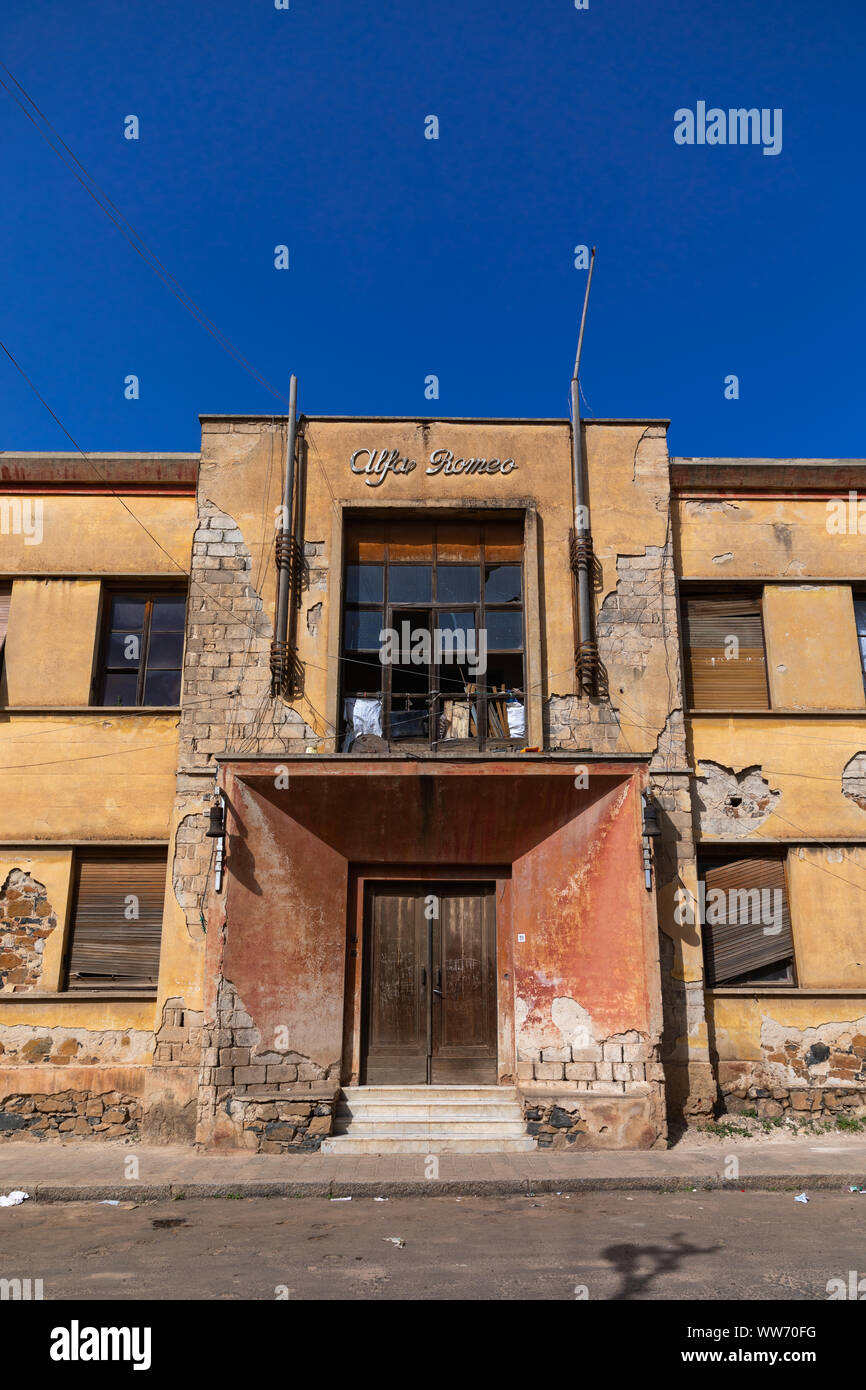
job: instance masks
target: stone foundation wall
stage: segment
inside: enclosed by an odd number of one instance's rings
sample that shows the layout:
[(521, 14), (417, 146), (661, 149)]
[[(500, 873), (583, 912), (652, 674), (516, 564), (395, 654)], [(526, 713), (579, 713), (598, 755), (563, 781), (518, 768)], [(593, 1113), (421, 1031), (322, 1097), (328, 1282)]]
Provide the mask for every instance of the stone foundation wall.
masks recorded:
[(646, 1083), (626, 1094), (609, 1089), (577, 1093), (564, 1087), (551, 1086), (547, 1089), (531, 1086), (523, 1090), (522, 1099), (528, 1134), (536, 1138), (539, 1148), (559, 1150), (582, 1149), (659, 1149), (667, 1147), (667, 1139), (663, 1085), (659, 1081)]
[(77, 1090), (68, 1090), (54, 1093), (10, 1094), (0, 1099), (0, 1140), (24, 1140), (37, 1141), (51, 1138), (67, 1140), (138, 1139), (142, 1108), (138, 1098), (114, 1091), (98, 1094)]
[(324, 1137), (332, 1132), (339, 1090), (336, 1086), (317, 1086), (310, 1083), (306, 1086), (283, 1088), (269, 1100), (250, 1100), (236, 1099), (230, 1102), (230, 1110), (239, 1127), (243, 1147), (262, 1153), (310, 1152), (318, 1150)]
[(801, 1090), (776, 1087), (769, 1089), (763, 1086), (739, 1084), (729, 1089), (721, 1087), (721, 1104), (725, 1112), (732, 1114), (754, 1113), (760, 1118), (775, 1118), (788, 1114), (803, 1117), (832, 1119), (842, 1114), (860, 1118), (866, 1116), (866, 1086), (858, 1088), (832, 1088), (816, 1087)]

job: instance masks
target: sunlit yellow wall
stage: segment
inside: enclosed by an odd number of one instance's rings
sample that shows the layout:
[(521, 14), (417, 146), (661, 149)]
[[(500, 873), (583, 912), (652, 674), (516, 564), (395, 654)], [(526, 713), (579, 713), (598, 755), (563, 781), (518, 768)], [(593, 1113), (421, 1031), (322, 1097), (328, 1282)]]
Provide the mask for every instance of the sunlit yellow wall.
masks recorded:
[[(790, 897), (798, 983), (804, 989), (847, 988), (866, 989), (866, 846), (853, 845), (842, 847), (805, 846), (793, 848), (787, 856), (787, 880)], [(861, 1013), (866, 1013), (866, 1002), (862, 1001)]]
[(178, 714), (135, 714), (113, 713), (107, 714), (55, 716), (20, 715), (0, 722), (0, 775), (5, 793), (0, 800), (0, 840), (121, 840), (164, 839), (168, 837), (177, 754)]
[(0, 570), (7, 574), (128, 575), (176, 575), (181, 583), (188, 570), (195, 515), (195, 498), (127, 495), (120, 497), (82, 493), (75, 495), (52, 495), (28, 500), (41, 503), (41, 542), (33, 544), (24, 535), (4, 534)]
[(761, 1045), (762, 1028), (767, 1020), (798, 1030), (821, 1027), (830, 1021), (853, 1022), (866, 1014), (866, 1002), (862, 996), (804, 996), (745, 992), (741, 995), (716, 994), (707, 1001), (717, 1055), (721, 1061), (762, 1061), (764, 1055)]
[[(681, 577), (716, 582), (721, 596), (727, 582), (763, 581), (763, 617), (771, 705), (779, 714), (724, 716), (697, 713), (689, 720), (693, 764), (708, 760), (737, 772), (754, 765), (781, 796), (766, 821), (746, 836), (750, 842), (812, 840), (825, 842), (788, 849), (786, 862), (798, 985), (800, 991), (866, 989), (866, 848), (855, 842), (866, 836), (866, 812), (843, 789), (843, 772), (857, 754), (866, 752), (866, 718), (840, 713), (866, 709), (851, 587), (866, 577), (866, 552), (856, 527), (838, 526), (839, 511), (824, 498), (725, 498), (680, 500), (675, 508), (675, 540)], [(767, 1018), (799, 1030), (858, 1019), (866, 1013), (864, 996), (781, 994), (761, 989), (736, 995), (712, 992), (708, 1006), (720, 1060), (762, 1060), (761, 1031)], [(810, 718), (790, 711), (840, 710), (835, 718)]]
[[(572, 694), (575, 685), (572, 579), (569, 557), (569, 531), (574, 522), (570, 427), (563, 423), (411, 421), (331, 421), (312, 419), (305, 424), (307, 473), (304, 538), (323, 547), (310, 564), (340, 574), (339, 515), (343, 506), (417, 509), (449, 504), (469, 508), (481, 501), (519, 508), (531, 501), (537, 507), (542, 538), (541, 585), (542, 697)], [(667, 529), (668, 457), (663, 427), (650, 438), (645, 424), (588, 424), (585, 433), (593, 538), (603, 577), (596, 607), (616, 588), (618, 555), (642, 555), (648, 546), (664, 546)], [(281, 474), (286, 449), (283, 421), (206, 419), (203, 423), (200, 494), (235, 521), (250, 552), (253, 581), (272, 622), (275, 608), (274, 524), (281, 497)], [(339, 588), (330, 577), (327, 589), (306, 592), (297, 630), (299, 660), (305, 665), (305, 699), (298, 710), (317, 729), (324, 726), (318, 713), (336, 709), (337, 660), (328, 647), (332, 596)], [(621, 702), (620, 752), (653, 748), (671, 707), (668, 661), (661, 646), (652, 650), (639, 683), (630, 666), (610, 667), (610, 685), (628, 687), (628, 702)], [(361, 448), (397, 450), (417, 462), (416, 470), (373, 487), (349, 466), (353, 453)], [(518, 466), (506, 475), (428, 475), (425, 470), (433, 450), (448, 447), (456, 457), (513, 458)], [(323, 604), (316, 638), (310, 634), (305, 617), (310, 607)]]
[[(686, 579), (731, 580), (834, 578), (847, 579), (866, 575), (863, 534), (847, 530), (839, 535), (829, 528), (832, 519), (826, 498), (800, 498), (691, 500), (680, 498), (674, 515), (679, 574)], [(786, 482), (783, 475), (779, 480), (780, 491)]]
[(767, 585), (763, 589), (763, 618), (771, 704), (773, 708), (804, 709), (866, 709), (866, 699), (850, 585)]
[[(55, 991), (62, 985), (61, 962), (70, 925), (74, 853), (68, 842), (136, 844), (170, 839), (177, 756), (179, 714), (141, 711), (89, 711), (92, 675), (98, 652), (102, 580), (175, 577), (182, 586), (188, 573), (195, 522), (195, 500), (191, 497), (69, 495), (41, 497), (41, 541), (27, 545), (22, 535), (5, 535), (0, 569), (14, 579), (0, 714), (0, 841), (0, 883), (17, 867), (44, 884), (59, 924), (46, 941), (39, 991)], [(15, 1003), (0, 1002), (0, 1039), (4, 1028), (70, 1028), (88, 1036), (82, 1050), (99, 1047), (102, 1061), (147, 1063), (157, 1007), (153, 1000), (84, 1001), (71, 992), (61, 1000), (40, 1002), (18, 995)], [(192, 1008), (200, 983), (196, 951), (171, 887), (169, 870), (159, 986), (165, 997), (189, 995)], [(97, 1035), (117, 1033), (117, 1046), (105, 1053)], [(56, 707), (57, 713), (14, 713), (21, 706)]]
[(822, 719), (802, 717), (699, 714), (691, 718), (691, 734), (695, 765), (706, 759), (738, 771), (757, 764), (772, 789), (782, 793), (769, 817), (749, 837), (752, 841), (807, 838), (822, 839), (866, 836), (866, 812), (842, 792), (842, 775), (847, 763), (859, 752), (866, 750), (866, 719), (846, 718)]

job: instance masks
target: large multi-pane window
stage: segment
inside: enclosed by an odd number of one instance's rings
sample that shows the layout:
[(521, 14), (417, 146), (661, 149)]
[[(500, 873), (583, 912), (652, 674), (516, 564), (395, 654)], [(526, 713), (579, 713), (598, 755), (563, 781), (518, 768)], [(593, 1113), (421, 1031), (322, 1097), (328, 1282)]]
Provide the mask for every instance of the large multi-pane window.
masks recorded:
[(172, 706), (180, 703), (186, 593), (180, 590), (128, 591), (111, 592), (107, 597), (100, 666), (96, 684), (95, 703), (107, 706)]
[(467, 743), (479, 746), (525, 740), (523, 538), (521, 521), (440, 521), (429, 523), (403, 519), (353, 523), (347, 528), (342, 652), (343, 746), (346, 750), (362, 732), (407, 745), (438, 746)]

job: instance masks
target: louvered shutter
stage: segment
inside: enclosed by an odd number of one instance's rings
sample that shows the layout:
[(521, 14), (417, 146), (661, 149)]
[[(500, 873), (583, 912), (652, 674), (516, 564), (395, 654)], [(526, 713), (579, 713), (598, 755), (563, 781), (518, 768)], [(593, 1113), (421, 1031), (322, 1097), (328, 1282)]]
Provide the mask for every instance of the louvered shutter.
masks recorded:
[(2, 652), (5, 644), (5, 640), (7, 632), (11, 600), (11, 585), (0, 585), (0, 660), (2, 660)]
[[(156, 988), (158, 973), (166, 874), (166, 856), (124, 860), (109, 858), (82, 858), (78, 863), (76, 895), (68, 973), (68, 988), (72, 990), (99, 987)], [(129, 920), (125, 915), (132, 895), (138, 900), (138, 916)]]
[[(708, 986), (720, 985), (793, 957), (793, 943), (783, 861), (779, 858), (750, 858), (719, 864), (701, 874), (706, 886), (705, 916), (711, 919), (702, 925)], [(763, 893), (764, 919), (743, 898), (733, 899), (730, 894), (736, 891)], [(713, 890), (723, 890), (725, 897), (724, 920), (711, 921), (717, 910), (711, 897)], [(774, 911), (777, 901), (782, 907), (777, 917)], [(773, 895), (780, 891), (780, 900)], [(753, 895), (751, 904), (758, 903)]]
[[(713, 598), (687, 596), (683, 608), (687, 699), (691, 709), (769, 709), (769, 702), (760, 599), (751, 597)], [(728, 657), (732, 636), (738, 640), (738, 655)]]

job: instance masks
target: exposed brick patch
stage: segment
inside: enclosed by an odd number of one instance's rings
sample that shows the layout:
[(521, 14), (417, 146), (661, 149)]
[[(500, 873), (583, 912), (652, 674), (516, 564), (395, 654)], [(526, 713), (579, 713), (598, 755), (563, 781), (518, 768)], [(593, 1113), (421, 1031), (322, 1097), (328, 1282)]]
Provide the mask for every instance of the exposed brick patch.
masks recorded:
[(518, 1055), (518, 1076), (521, 1081), (571, 1082), (575, 1090), (610, 1095), (638, 1090), (644, 1092), (646, 1082), (663, 1080), (658, 1046), (647, 1042), (640, 1034), (633, 1030), (601, 1041), (585, 1038), (578, 1044), (567, 1044), (535, 1050), (520, 1049)]
[[(655, 766), (685, 766), (685, 730), (679, 681), (679, 647), (675, 576), (672, 543), (669, 537), (663, 546), (647, 546), (643, 552), (616, 557), (617, 580), (615, 589), (604, 597), (595, 625), (602, 679), (602, 698), (552, 694), (545, 706), (545, 746), (589, 753), (615, 752), (620, 742), (620, 722), (628, 724), (635, 711), (618, 707), (616, 686), (607, 689), (607, 676), (626, 667), (632, 684), (642, 678), (653, 650), (664, 649), (671, 678), (671, 707), (657, 736), (654, 753)], [(649, 732), (641, 729), (640, 746), (646, 746)]]
[(138, 1139), (142, 1112), (140, 1103), (135, 1098), (116, 1091), (97, 1093), (69, 1090), (50, 1094), (9, 1094), (0, 1101), (0, 1140), (42, 1140), (52, 1138), (64, 1140)]
[[(319, 1147), (322, 1138), (330, 1132), (339, 1089), (339, 1060), (327, 1066), (318, 1065), (302, 1054), (264, 1042), (231, 982), (221, 977), (218, 986), (214, 1022), (204, 1025), (199, 1088), (199, 1122), (203, 1135), (212, 1134), (217, 1116), (228, 1116), (237, 1145), (268, 1153), (291, 1150), (311, 1151)], [(273, 1105), (294, 1107), (291, 1114), (270, 1113)]]
[(45, 940), (57, 926), (57, 915), (48, 900), (46, 888), (21, 869), (15, 868), (8, 875), (0, 890), (0, 990), (13, 993), (34, 989), (39, 985), (42, 969), (42, 954)]
[(185, 1007), (182, 998), (173, 997), (166, 1000), (164, 1005), (161, 1024), (155, 1035), (154, 1066), (180, 1066), (199, 1067), (201, 1062), (204, 1012), (190, 1010)]
[(173, 888), (177, 902), (184, 912), (189, 933), (192, 940), (201, 941), (204, 935), (203, 905), (208, 886), (213, 842), (205, 836), (209, 825), (209, 813), (202, 809), (202, 796), (198, 793), (193, 795), (178, 795), (178, 808), (183, 814), (176, 831), (172, 875)]
[(214, 754), (230, 751), (300, 755), (317, 734), (294, 708), (270, 695), (270, 646), (274, 631), (255, 586), (250, 553), (234, 520), (205, 498), (200, 498), (191, 565), (191, 583), (184, 674), (184, 698), (180, 728), (181, 764), (187, 767), (209, 767)]

